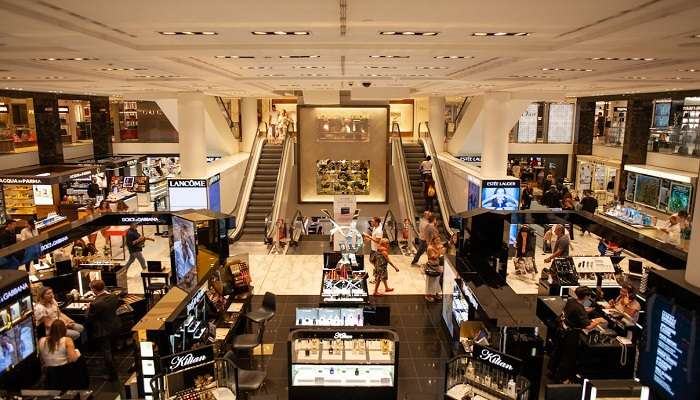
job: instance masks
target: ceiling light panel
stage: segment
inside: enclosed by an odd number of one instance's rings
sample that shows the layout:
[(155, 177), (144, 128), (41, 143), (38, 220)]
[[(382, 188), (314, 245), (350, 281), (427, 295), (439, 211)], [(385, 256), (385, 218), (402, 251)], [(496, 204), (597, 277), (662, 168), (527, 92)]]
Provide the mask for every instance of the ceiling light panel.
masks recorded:
[(700, 68), (697, 69), (693, 68), (691, 69), (682, 69), (678, 71), (681, 72), (692, 72), (690, 73), (700, 72)]
[(106, 72), (121, 71), (142, 71), (147, 69), (145, 68), (139, 68), (131, 67), (127, 68), (117, 67), (107, 67), (105, 68), (101, 68), (97, 70), (100, 71)]
[(629, 80), (646, 80), (649, 78), (642, 76), (627, 76), (623, 78)]
[(441, 55), (439, 56), (435, 56), (432, 58), (437, 59), (460, 59), (475, 58), (472, 56), (467, 56), (449, 55)]
[(253, 59), (256, 57), (254, 56), (250, 56), (230, 55), (218, 55), (214, 57), (220, 59)]
[(554, 76), (542, 75), (512, 75), (508, 77), (511, 78), (516, 78), (539, 79), (552, 79), (556, 78)]
[(248, 70), (268, 70), (272, 68), (268, 66), (243, 66), (239, 68), (241, 69)]
[(364, 68), (367, 69), (396, 69), (399, 67), (393, 66), (387, 66), (369, 65), (365, 65)]
[(218, 33), (217, 32), (209, 31), (160, 31), (159, 34), (169, 36), (185, 35), (188, 36), (199, 36), (203, 35), (208, 36), (218, 35)]
[(593, 69), (581, 68), (543, 68), (540, 70), (545, 71), (568, 72), (591, 72), (595, 71)]
[(379, 33), (380, 35), (391, 36), (435, 36), (439, 35), (440, 32), (430, 31), (425, 32), (409, 31), (380, 31)]
[(627, 57), (623, 58), (619, 57), (594, 57), (592, 58), (588, 58), (588, 60), (595, 61), (653, 61), (657, 60), (655, 58), (647, 57)]
[(495, 37), (516, 36), (520, 37), (524, 36), (528, 36), (532, 34), (529, 32), (475, 32), (470, 35), (476, 37)]
[(288, 59), (307, 59), (320, 58), (320, 56), (318, 55), (280, 55), (279, 58)]
[(136, 75), (135, 78), (144, 79), (166, 79), (177, 78), (181, 78), (181, 76), (175, 75)]
[(4, 77), (0, 77), (0, 80), (13, 80), (17, 78), (10, 76), (2, 76)]
[(254, 31), (250, 34), (261, 36), (267, 35), (278, 36), (307, 36), (311, 34), (311, 32), (309, 31)]
[(448, 69), (448, 67), (444, 66), (417, 66), (416, 69), (421, 70), (441, 70)]
[(396, 59), (407, 59), (411, 57), (407, 55), (371, 55), (368, 57), (373, 58), (377, 58)]
[(302, 69), (323, 69), (327, 68), (324, 66), (320, 66), (312, 65), (310, 66), (293, 66), (293, 69), (301, 70)]
[(62, 58), (56, 58), (51, 57), (47, 58), (35, 58), (32, 60), (37, 61), (93, 61), (100, 60), (97, 58), (80, 57)]

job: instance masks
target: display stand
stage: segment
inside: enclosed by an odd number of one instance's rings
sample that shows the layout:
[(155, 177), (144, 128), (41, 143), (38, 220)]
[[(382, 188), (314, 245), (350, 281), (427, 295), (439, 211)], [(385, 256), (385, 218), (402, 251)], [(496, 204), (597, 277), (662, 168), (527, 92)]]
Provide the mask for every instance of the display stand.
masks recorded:
[(364, 269), (364, 256), (354, 254), (324, 253), (324, 267), (322, 271), (321, 298), (322, 304), (337, 305), (360, 304), (364, 304), (369, 302), (367, 279), (367, 275)]
[(331, 328), (297, 329), (289, 334), (288, 348), (289, 370), (289, 400), (336, 398), (355, 400), (364, 399), (393, 400), (397, 398), (399, 352), (399, 343), (397, 334), (391, 330), (362, 328), (335, 330)]
[(562, 296), (568, 296), (569, 290), (582, 286), (599, 287), (605, 292), (611, 289), (619, 289), (620, 286), (615, 277), (615, 269), (610, 257), (569, 257), (565, 258), (557, 258), (553, 261), (551, 269), (554, 271), (554, 283), (559, 289), (557, 295)]

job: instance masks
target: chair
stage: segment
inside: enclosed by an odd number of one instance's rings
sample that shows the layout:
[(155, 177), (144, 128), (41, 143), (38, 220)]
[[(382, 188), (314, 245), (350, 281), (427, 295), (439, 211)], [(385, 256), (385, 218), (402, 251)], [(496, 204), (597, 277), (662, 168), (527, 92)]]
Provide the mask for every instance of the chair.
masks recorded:
[(241, 351), (245, 351), (249, 352), (252, 366), (252, 354), (255, 347), (260, 346), (262, 347), (262, 341), (264, 333), (265, 327), (265, 322), (259, 325), (257, 333), (247, 333), (241, 334), (234, 336), (232, 343), (232, 349), (234, 352)]
[(148, 308), (150, 309), (155, 302), (155, 296), (158, 295), (159, 297), (165, 295), (169, 289), (169, 285), (168, 280), (169, 276), (169, 272), (153, 272), (143, 271), (141, 274), (142, 282), (144, 290), (144, 294), (148, 302)]
[(241, 394), (247, 395), (257, 391), (263, 386), (266, 378), (266, 371), (244, 369), (239, 367), (236, 361), (235, 354), (233, 351), (228, 351), (224, 356), (224, 358), (234, 370), (234, 381), (237, 396)]
[(263, 299), (262, 306), (256, 310), (246, 313), (245, 317), (253, 322), (258, 323), (262, 323), (267, 321), (271, 319), (275, 316), (276, 312), (276, 295), (270, 292), (266, 292)]

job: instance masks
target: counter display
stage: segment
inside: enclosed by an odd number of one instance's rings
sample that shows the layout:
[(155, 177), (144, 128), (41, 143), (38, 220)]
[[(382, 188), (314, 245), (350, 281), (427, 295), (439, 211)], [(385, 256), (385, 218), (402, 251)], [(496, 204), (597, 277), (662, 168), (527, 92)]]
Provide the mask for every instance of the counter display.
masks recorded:
[(363, 309), (358, 307), (354, 308), (315, 308), (297, 307), (295, 315), (296, 326), (364, 326), (364, 320)]
[(613, 288), (619, 288), (620, 286), (615, 277), (615, 270), (610, 257), (567, 257), (567, 258), (555, 258), (550, 269), (554, 272), (554, 285), (559, 287), (559, 295), (567, 294), (569, 289), (585, 285), (590, 287)]
[(654, 225), (652, 216), (642, 211), (628, 207), (616, 207), (606, 211), (605, 215), (637, 228), (652, 228)]
[(289, 396), (291, 400), (298, 399), (321, 398), (328, 396), (357, 399), (363, 396), (374, 399), (396, 399), (399, 343), (395, 332), (382, 329), (358, 329), (337, 331), (329, 329), (298, 329), (290, 333), (288, 347), (290, 364), (289, 371)]
[(322, 301), (325, 303), (364, 303), (368, 301), (368, 290), (365, 272), (338, 272), (333, 270), (323, 272), (322, 286), (321, 291)]

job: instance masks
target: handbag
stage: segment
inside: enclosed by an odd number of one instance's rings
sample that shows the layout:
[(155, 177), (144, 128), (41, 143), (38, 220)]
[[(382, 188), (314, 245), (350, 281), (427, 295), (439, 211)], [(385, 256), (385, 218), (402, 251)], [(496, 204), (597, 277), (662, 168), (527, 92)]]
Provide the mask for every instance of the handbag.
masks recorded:
[(436, 277), (442, 275), (442, 271), (440, 271), (440, 266), (438, 265), (432, 265), (428, 263), (427, 263), (424, 271), (427, 276)]

